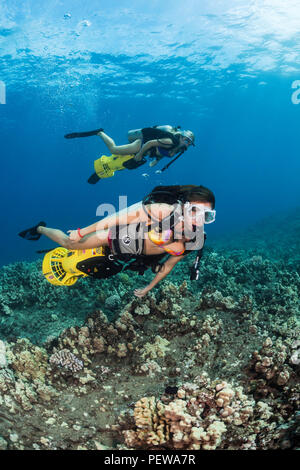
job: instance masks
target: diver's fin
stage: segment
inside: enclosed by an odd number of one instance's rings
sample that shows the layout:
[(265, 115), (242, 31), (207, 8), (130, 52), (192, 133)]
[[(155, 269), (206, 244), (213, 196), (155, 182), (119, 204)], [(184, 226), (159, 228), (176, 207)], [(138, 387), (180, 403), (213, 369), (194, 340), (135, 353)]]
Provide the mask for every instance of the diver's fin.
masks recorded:
[(39, 239), (41, 236), (42, 235), (37, 232), (37, 228), (40, 226), (46, 226), (46, 223), (42, 221), (35, 226), (25, 230), (19, 233), (19, 236), (27, 240), (35, 241), (39, 240)]
[(89, 177), (90, 178), (86, 181), (90, 184), (96, 184), (101, 178), (95, 173), (94, 173)]
[(99, 132), (105, 130), (102, 128), (100, 128), (95, 130), (83, 132), (77, 132), (64, 135), (64, 138), (69, 139), (85, 137), (88, 137), (93, 136), (98, 134)]

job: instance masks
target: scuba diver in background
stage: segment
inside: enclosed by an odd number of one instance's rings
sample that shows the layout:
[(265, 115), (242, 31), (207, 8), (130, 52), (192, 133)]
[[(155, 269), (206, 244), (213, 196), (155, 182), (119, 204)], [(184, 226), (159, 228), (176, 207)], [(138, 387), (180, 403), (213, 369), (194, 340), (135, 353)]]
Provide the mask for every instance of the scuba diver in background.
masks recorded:
[(194, 145), (194, 135), (192, 131), (188, 130), (181, 130), (179, 126), (175, 127), (167, 125), (165, 126), (156, 126), (128, 131), (128, 136), (129, 144), (117, 146), (112, 138), (105, 134), (103, 129), (98, 129), (93, 131), (73, 133), (64, 135), (68, 139), (96, 135), (100, 136), (112, 154), (111, 156), (103, 156), (94, 162), (95, 173), (88, 179), (89, 184), (96, 184), (100, 179), (113, 176), (115, 171), (123, 169), (135, 169), (147, 162), (145, 158), (148, 154), (152, 160), (149, 166), (154, 167), (164, 156), (169, 158), (176, 157), (162, 171), (168, 167), (174, 161), (187, 150), (190, 145)]
[[(141, 202), (82, 229), (68, 231), (69, 235), (57, 229), (48, 228), (44, 222), (24, 231), (19, 234), (24, 239), (37, 241), (43, 234), (61, 246), (45, 254), (43, 265), (43, 272), (48, 281), (56, 285), (72, 285), (81, 277), (89, 276), (100, 279), (107, 278), (121, 271), (129, 269), (144, 274), (145, 270), (149, 268), (156, 274), (153, 280), (143, 289), (135, 289), (134, 294), (140, 298), (146, 294), (171, 272), (175, 265), (191, 252), (197, 250), (197, 256), (192, 279), (197, 279), (198, 266), (202, 253), (205, 238), (204, 225), (215, 221), (215, 198), (213, 192), (203, 186), (189, 185), (183, 186), (158, 186)], [(169, 257), (161, 264), (162, 258)]]

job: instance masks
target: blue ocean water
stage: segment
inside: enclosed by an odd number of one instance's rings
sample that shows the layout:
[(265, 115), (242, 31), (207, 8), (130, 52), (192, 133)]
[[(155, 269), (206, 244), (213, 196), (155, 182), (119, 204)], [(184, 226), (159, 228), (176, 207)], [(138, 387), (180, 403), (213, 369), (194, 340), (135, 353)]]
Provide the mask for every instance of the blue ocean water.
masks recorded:
[[(1, 220), (1, 264), (37, 258), (36, 249), (52, 248), (53, 243), (42, 239), (37, 244), (26, 242), (16, 235), (19, 231), (44, 219), (49, 226), (66, 230), (88, 225), (96, 220), (96, 207), (102, 203), (118, 204), (118, 195), (127, 195), (129, 204), (138, 201), (157, 184), (202, 184), (213, 190), (216, 196), (217, 221), (207, 229), (210, 239), (244, 228), (275, 212), (285, 214), (300, 203), (299, 173), (300, 65), (300, 11), (298, 1), (269, 0), (177, 1), (113, 0), (109, 3), (97, 0), (31, 1), (2, 0), (0, 7), (0, 60)], [(98, 137), (68, 141), (63, 138), (65, 133), (102, 127), (119, 145), (127, 143), (127, 130), (157, 124), (179, 125), (195, 132), (196, 147), (188, 150), (169, 170), (159, 175), (146, 165), (136, 170), (119, 172), (113, 177), (92, 186), (85, 182), (92, 172), (94, 159), (109, 152)]]

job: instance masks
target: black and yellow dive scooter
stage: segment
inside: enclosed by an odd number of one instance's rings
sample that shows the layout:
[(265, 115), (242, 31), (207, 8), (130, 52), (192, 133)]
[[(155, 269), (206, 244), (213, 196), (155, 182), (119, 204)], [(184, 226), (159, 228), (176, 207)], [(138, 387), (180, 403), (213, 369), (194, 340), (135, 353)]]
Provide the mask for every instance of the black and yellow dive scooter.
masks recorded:
[(75, 284), (79, 278), (88, 277), (93, 277), (97, 279), (105, 279), (119, 273), (123, 268), (123, 264), (112, 258), (105, 247), (100, 247), (92, 249), (80, 250), (69, 250), (62, 247), (58, 247), (45, 254), (42, 265), (43, 274), (50, 283), (57, 286), (71, 286)]
[(52, 250), (46, 251), (42, 265), (42, 271), (48, 282), (56, 286), (71, 286), (75, 284), (79, 278), (90, 277), (97, 279), (106, 279), (128, 269), (136, 272), (142, 276), (146, 270), (150, 268), (155, 274), (160, 267), (162, 259), (166, 256), (166, 253), (148, 256), (146, 255), (140, 255), (136, 257), (124, 254), (116, 256), (112, 254), (108, 247), (99, 247), (91, 249), (79, 250), (69, 250), (62, 247), (58, 247)]
[[(146, 256), (140, 255), (136, 258), (124, 260), (116, 259), (107, 247), (100, 247), (92, 249), (80, 250), (69, 250), (62, 247), (58, 247), (47, 252), (44, 257), (42, 265), (42, 270), (45, 277), (50, 284), (57, 286), (72, 286), (81, 278), (91, 277), (95, 279), (106, 279), (128, 269), (136, 272), (142, 276), (146, 270), (150, 268), (153, 273), (157, 273), (161, 267), (161, 263), (166, 255), (166, 253), (157, 255)], [(203, 249), (200, 249), (195, 260), (190, 272), (190, 280), (198, 280), (199, 276), (199, 265), (202, 255)]]

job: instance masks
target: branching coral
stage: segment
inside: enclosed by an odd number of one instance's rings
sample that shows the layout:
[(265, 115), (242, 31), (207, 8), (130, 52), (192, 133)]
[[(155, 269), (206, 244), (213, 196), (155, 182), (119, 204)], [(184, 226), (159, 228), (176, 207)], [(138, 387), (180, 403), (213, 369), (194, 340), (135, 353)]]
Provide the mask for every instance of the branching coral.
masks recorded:
[(58, 394), (50, 384), (47, 384), (48, 364), (48, 357), (46, 351), (38, 347), (31, 344), (28, 340), (23, 339), (17, 341), (14, 345), (9, 347), (7, 353), (7, 367), (0, 371), (0, 388), (3, 398), (0, 397), (0, 405), (2, 400), (11, 413), (15, 413), (19, 404), (25, 410), (30, 410), (39, 399), (43, 402), (48, 402)]
[(81, 370), (83, 367), (83, 362), (68, 350), (62, 350), (60, 351), (55, 353), (50, 356), (49, 361), (51, 364), (60, 367), (64, 368), (73, 372), (77, 372)]
[(240, 387), (233, 387), (224, 382), (211, 383), (207, 376), (198, 377), (198, 383), (186, 383), (182, 385), (174, 399), (167, 404), (154, 397), (144, 397), (136, 403), (134, 411), (135, 428), (123, 431), (126, 444), (131, 447), (138, 448), (148, 446), (159, 446), (164, 444), (164, 448), (177, 449), (212, 449), (223, 448), (226, 441), (226, 432), (243, 425), (248, 425), (253, 416), (254, 406), (254, 401), (245, 395)]
[(259, 386), (257, 388), (256, 393), (260, 394), (264, 396), (271, 392), (273, 387), (273, 393), (277, 387), (285, 386), (295, 375), (291, 366), (287, 364), (288, 360), (288, 355), (287, 346), (278, 340), (274, 346), (271, 338), (267, 338), (264, 342), (262, 348), (258, 351), (254, 351), (249, 367), (250, 371), (253, 371), (254, 378), (262, 378), (263, 380), (259, 382)]
[(141, 358), (146, 358), (155, 359), (159, 357), (162, 358), (165, 356), (166, 352), (168, 349), (169, 341), (162, 337), (158, 335), (155, 338), (155, 340), (152, 344), (148, 342), (144, 345), (141, 356), (143, 357)]

